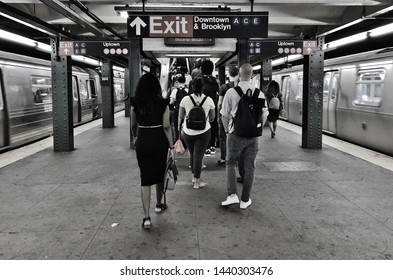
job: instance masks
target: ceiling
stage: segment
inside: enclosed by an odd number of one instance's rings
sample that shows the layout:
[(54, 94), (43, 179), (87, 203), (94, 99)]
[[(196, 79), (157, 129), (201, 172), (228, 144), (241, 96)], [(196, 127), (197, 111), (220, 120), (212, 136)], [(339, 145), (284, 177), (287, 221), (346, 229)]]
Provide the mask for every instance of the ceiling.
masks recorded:
[[(360, 23), (325, 36), (325, 42), (348, 36), (357, 32), (385, 24), (393, 22), (393, 12), (381, 13), (378, 12), (393, 5), (393, 1), (381, 0), (243, 0), (208, 1), (204, 0), (183, 1), (179, 0), (146, 0), (144, 6), (145, 12), (153, 11), (168, 12), (191, 12), (197, 14), (203, 10), (210, 9), (215, 9), (219, 6), (223, 9), (229, 9), (233, 12), (239, 11), (246, 12), (269, 12), (268, 39), (278, 40), (301, 39), (314, 39), (318, 36), (357, 19), (363, 19)], [(124, 8), (127, 4), (129, 10), (136, 11), (143, 11), (143, 1), (128, 0), (124, 1), (92, 0), (87, 1), (73, 0), (69, 1), (49, 0), (6, 0), (0, 2), (0, 29), (32, 38), (36, 40), (48, 43), (49, 36), (57, 36), (68, 40), (128, 40), (127, 31), (127, 19), (120, 15), (119, 8)], [(393, 44), (390, 36), (390, 40), (383, 39), (366, 43), (371, 47), (385, 47)], [(18, 47), (2, 41), (0, 37), (0, 49), (17, 51)], [(10, 16), (17, 18), (34, 26), (33, 28), (14, 21)], [(159, 58), (161, 52), (157, 50), (150, 54)], [(359, 45), (346, 51), (360, 51)], [(172, 48), (164, 52), (179, 52), (179, 49)], [(219, 58), (226, 54), (222, 52), (218, 52), (214, 55)], [(146, 47), (149, 43), (144, 42)], [(41, 27), (41, 31), (36, 29)], [(25, 48), (21, 51), (26, 52)]]

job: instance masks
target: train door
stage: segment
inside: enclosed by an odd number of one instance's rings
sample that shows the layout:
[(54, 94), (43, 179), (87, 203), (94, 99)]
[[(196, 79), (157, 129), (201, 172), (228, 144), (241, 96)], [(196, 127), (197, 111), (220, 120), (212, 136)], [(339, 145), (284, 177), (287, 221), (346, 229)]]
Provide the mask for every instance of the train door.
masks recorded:
[[(6, 130), (6, 115), (4, 102), (5, 98), (3, 95), (1, 75), (0, 74), (0, 149), (7, 145), (6, 140), (7, 135)], [(1, 70), (0, 73), (1, 74)]]
[(97, 102), (98, 95), (97, 94), (97, 85), (95, 79), (91, 78), (89, 80), (91, 94), (92, 102), (92, 109), (93, 119), (95, 119), (99, 117), (98, 107)]
[(291, 83), (290, 76), (284, 76), (282, 82), (282, 87), (281, 92), (283, 96), (283, 109), (281, 112), (281, 117), (284, 119), (288, 119), (289, 105), (289, 99), (291, 87)]
[(77, 77), (73, 75), (72, 79), (72, 83), (73, 99), (73, 122), (74, 124), (82, 122), (81, 121), (81, 107), (78, 89)]
[(91, 93), (90, 84), (88, 78), (81, 77), (79, 81), (79, 92), (81, 111), (81, 121), (84, 122), (91, 120), (92, 120), (93, 116), (92, 103)]
[(334, 134), (336, 133), (336, 114), (337, 96), (339, 88), (339, 75), (338, 71), (331, 71), (325, 73), (324, 77), (323, 96), (323, 125), (322, 127), (324, 131)]

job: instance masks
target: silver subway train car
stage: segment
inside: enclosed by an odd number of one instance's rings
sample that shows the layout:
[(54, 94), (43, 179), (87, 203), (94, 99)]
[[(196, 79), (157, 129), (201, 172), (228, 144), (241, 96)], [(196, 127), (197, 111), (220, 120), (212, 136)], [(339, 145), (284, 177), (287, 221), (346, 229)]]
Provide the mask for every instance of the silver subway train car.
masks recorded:
[[(0, 151), (26, 144), (41, 138), (51, 135), (53, 130), (52, 117), (52, 93), (51, 66), (50, 61), (43, 60), (15, 54), (0, 51)], [(101, 88), (99, 75), (96, 71), (83, 69), (78, 67), (72, 67), (73, 122), (75, 126), (89, 121), (100, 116), (100, 112)], [(122, 81), (117, 81), (124, 90), (124, 77)], [(122, 103), (118, 99), (116, 103)], [(117, 106), (120, 110), (122, 106)]]
[[(324, 67), (323, 92), (323, 131), (344, 140), (393, 156), (393, 49), (384, 49), (327, 60), (325, 60)], [(281, 117), (292, 123), (302, 125), (303, 75), (302, 66), (297, 66), (292, 68), (279, 71), (273, 73), (273, 79), (277, 81), (283, 94), (284, 108)]]

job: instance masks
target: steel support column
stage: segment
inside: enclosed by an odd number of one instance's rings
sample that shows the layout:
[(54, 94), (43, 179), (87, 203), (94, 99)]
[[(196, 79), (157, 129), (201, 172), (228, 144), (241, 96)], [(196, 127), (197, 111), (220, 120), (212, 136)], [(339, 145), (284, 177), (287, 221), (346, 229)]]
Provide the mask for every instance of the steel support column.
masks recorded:
[[(140, 53), (141, 43), (141, 39), (137, 38), (132, 38), (130, 42), (129, 68), (130, 73), (129, 77), (130, 83), (130, 90), (131, 106), (132, 104), (132, 100), (134, 99), (135, 95), (135, 91), (141, 75), (141, 62)], [(134, 148), (133, 143), (133, 138), (131, 126), (131, 117), (130, 120), (130, 148)]]
[(102, 122), (103, 124), (103, 128), (114, 128), (114, 102), (113, 69), (113, 65), (111, 61), (105, 60), (102, 67), (102, 78), (101, 82), (102, 88), (102, 112), (103, 118)]
[(272, 68), (271, 59), (267, 59), (262, 61), (261, 68), (260, 85), (260, 89), (264, 92), (266, 92), (268, 83), (272, 80)]
[(247, 39), (238, 39), (238, 63), (239, 69), (243, 64), (251, 62), (249, 60), (249, 58), (247, 44)]
[(225, 65), (222, 65), (218, 67), (218, 74), (220, 85), (222, 85), (226, 83), (226, 80)]
[(55, 152), (65, 152), (74, 150), (73, 112), (72, 74), (72, 65), (70, 56), (58, 56), (59, 44), (59, 38), (51, 38), (52, 53), (51, 54), (52, 82), (52, 98), (53, 120), (53, 144)]
[(304, 56), (303, 97), (302, 134), (302, 147), (309, 149), (322, 149), (322, 123), (323, 89), (324, 61), (324, 53), (321, 47), (319, 48), (315, 55), (308, 56)]

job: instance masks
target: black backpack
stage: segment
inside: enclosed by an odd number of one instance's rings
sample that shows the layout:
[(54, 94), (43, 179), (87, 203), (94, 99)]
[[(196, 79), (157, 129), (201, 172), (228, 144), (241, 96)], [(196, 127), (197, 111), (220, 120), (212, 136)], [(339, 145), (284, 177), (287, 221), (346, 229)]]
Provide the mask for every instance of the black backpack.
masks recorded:
[(178, 111), (180, 103), (183, 98), (183, 97), (187, 95), (187, 92), (184, 87), (179, 87), (177, 90), (176, 95), (176, 99), (174, 105), (174, 109), (177, 109)]
[(194, 106), (189, 112), (186, 118), (186, 127), (190, 129), (197, 130), (204, 130), (206, 125), (206, 116), (205, 111), (202, 107), (203, 103), (204, 103), (208, 96), (204, 97), (200, 104), (197, 104), (190, 94), (190, 96), (189, 96)]
[(240, 136), (249, 138), (261, 136), (262, 134), (262, 109), (265, 103), (265, 99), (258, 98), (260, 91), (259, 89), (255, 88), (254, 92), (251, 97), (251, 89), (247, 89), (247, 94), (244, 94), (242, 90), (238, 85), (234, 89), (236, 90), (240, 97), (235, 117), (233, 121), (234, 127), (234, 134)]

